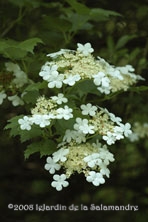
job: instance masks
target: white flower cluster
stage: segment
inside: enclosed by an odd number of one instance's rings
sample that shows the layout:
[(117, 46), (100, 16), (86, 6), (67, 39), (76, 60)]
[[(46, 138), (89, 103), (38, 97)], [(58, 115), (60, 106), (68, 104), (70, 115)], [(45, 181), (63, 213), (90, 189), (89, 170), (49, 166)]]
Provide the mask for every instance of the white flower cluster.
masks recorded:
[[(105, 182), (105, 176), (109, 177), (110, 172), (108, 166), (110, 162), (114, 161), (113, 155), (108, 151), (107, 146), (97, 142), (93, 144), (89, 142), (91, 136), (98, 136), (99, 140), (103, 140), (109, 145), (114, 144), (116, 140), (119, 140), (129, 136), (132, 132), (130, 128), (131, 127), (129, 123), (123, 124), (121, 118), (117, 117), (106, 109), (101, 108), (91, 104), (91, 103), (81, 105), (80, 108), (81, 113), (80, 116), (84, 116), (84, 118), (73, 116), (73, 111), (68, 105), (62, 104), (68, 102), (68, 99), (61, 92), (56, 96), (51, 96), (48, 100), (43, 96), (38, 99), (35, 108), (32, 109), (32, 116), (25, 116), (17, 121), (19, 122), (21, 130), (31, 130), (32, 125), (34, 124), (38, 125), (42, 128), (49, 126), (53, 119), (61, 119), (68, 120), (71, 118), (75, 118), (75, 121), (73, 125), (73, 129), (67, 129), (64, 136), (62, 142), (58, 146), (58, 151), (54, 152), (51, 157), (47, 157), (47, 162), (45, 165), (45, 169), (49, 171), (50, 174), (55, 174), (53, 178), (54, 180), (51, 184), (51, 186), (55, 187), (59, 192), (63, 187), (67, 187), (69, 184), (67, 180), (74, 172), (80, 173), (84, 173), (85, 177), (88, 182), (92, 182), (93, 185), (98, 186)], [(65, 175), (64, 173), (60, 175), (55, 173), (56, 171), (61, 169), (62, 167), (65, 171)]]
[[(18, 120), (21, 130), (31, 130), (32, 124), (39, 125), (42, 129), (51, 125), (51, 121), (57, 119), (59, 122), (61, 118), (67, 121), (72, 118), (74, 118), (70, 122), (70, 127), (66, 128), (63, 137), (58, 135), (61, 142), (57, 145), (58, 150), (52, 154), (52, 156), (47, 157), (47, 162), (45, 165), (45, 169), (49, 171), (50, 174), (53, 174), (53, 181), (50, 185), (58, 191), (62, 190), (63, 187), (67, 187), (70, 183), (66, 180), (75, 172), (84, 174), (86, 178), (86, 181), (90, 182), (95, 186), (105, 183), (105, 177), (109, 177), (110, 173), (108, 167), (109, 163), (114, 161), (113, 154), (107, 149), (107, 145), (112, 145), (117, 141), (132, 135), (131, 126), (129, 123), (123, 124), (121, 118), (117, 117), (106, 109), (96, 106), (90, 103), (84, 103), (77, 107), (71, 108), (68, 104), (75, 104), (65, 97), (67, 90), (66, 86), (63, 89), (64, 94), (60, 93), (47, 99), (43, 96), (38, 99), (35, 107), (31, 111), (32, 115), (24, 117)], [(43, 79), (48, 82), (48, 87), (61, 89), (63, 85), (72, 86), (82, 80), (91, 80), (96, 88), (102, 93), (108, 94), (120, 90), (127, 90), (130, 85), (143, 78), (133, 73), (134, 70), (132, 66), (128, 65), (124, 67), (115, 67), (109, 64), (103, 59), (99, 57), (96, 60), (92, 55), (93, 49), (90, 43), (86, 43), (85, 45), (78, 43), (76, 52), (75, 50), (62, 49), (58, 52), (52, 53), (48, 55), (52, 61), (48, 61), (43, 65), (39, 74)], [(64, 170), (64, 173), (60, 174), (55, 173), (59, 170)], [(1, 98), (5, 98), (5, 93), (3, 90)], [(94, 143), (94, 138), (98, 142)], [(107, 143), (104, 146), (103, 143)]]
[[(0, 80), (0, 104), (2, 104), (4, 99), (6, 99), (6, 98), (10, 101), (11, 101), (13, 106), (25, 105), (23, 99), (24, 93), (20, 92), (20, 96), (18, 93), (19, 92), (21, 87), (22, 87), (29, 82), (29, 80), (25, 72), (23, 72), (17, 64), (10, 62), (6, 62), (8, 63), (5, 63), (6, 70), (4, 74), (1, 73), (3, 81), (1, 82)], [(12, 95), (8, 95), (10, 94), (11, 91), (12, 93)], [(8, 91), (9, 93), (6, 92)], [(13, 93), (15, 92), (16, 94)]]
[[(110, 173), (110, 171), (108, 168), (109, 163), (114, 161), (114, 159), (113, 154), (108, 151), (107, 146), (97, 142), (92, 144), (88, 143), (77, 145), (76, 143), (75, 145), (71, 143), (67, 146), (65, 145), (56, 152), (52, 154), (52, 157), (47, 157), (46, 163), (44, 167), (50, 174), (54, 174), (53, 178), (54, 180), (51, 184), (52, 187), (56, 188), (57, 191), (61, 191), (63, 187), (67, 187), (70, 183), (65, 179), (68, 179), (72, 174), (76, 172), (80, 173), (84, 173), (85, 177), (86, 177), (86, 181), (91, 182), (93, 185), (98, 186), (101, 184), (105, 183), (105, 181), (104, 176), (109, 177)], [(60, 170), (62, 167), (65, 171), (65, 174), (55, 174), (56, 170)]]
[(135, 142), (141, 139), (142, 138), (147, 138), (148, 136), (148, 123), (144, 122), (146, 123), (135, 122), (132, 128), (132, 132), (133, 131), (128, 137), (131, 142)]
[(132, 133), (131, 129), (131, 125), (129, 123), (123, 124), (121, 118), (117, 117), (112, 113), (109, 113), (108, 109), (99, 108), (102, 110), (99, 112), (97, 111), (97, 107), (93, 105), (89, 103), (85, 105), (81, 105), (82, 113), (84, 115), (88, 115), (92, 117), (90, 119), (77, 117), (73, 127), (75, 129), (71, 130), (66, 130), (63, 140), (67, 142), (72, 142), (70, 141), (74, 140), (78, 143), (84, 142), (87, 140), (87, 136), (90, 134), (96, 134), (101, 135), (103, 140), (109, 145), (113, 144), (118, 140), (125, 138), (123, 137), (128, 137)]
[(52, 119), (63, 119), (67, 120), (73, 117), (73, 113), (72, 115), (73, 110), (69, 107), (66, 105), (63, 107), (59, 107), (62, 103), (66, 103), (68, 101), (67, 97), (66, 99), (62, 93), (60, 93), (56, 96), (51, 96), (49, 100), (44, 97), (39, 98), (37, 101), (36, 107), (33, 109), (32, 110), (32, 116), (28, 117), (29, 116), (25, 116), (17, 121), (20, 125), (20, 128), (23, 130), (31, 130), (31, 126), (34, 124), (38, 125), (42, 128), (43, 128), (50, 125)]
[(100, 93), (108, 94), (114, 92), (121, 90), (127, 90), (131, 84), (132, 85), (138, 81), (136, 80), (145, 80), (141, 76), (134, 74), (134, 69), (131, 65), (127, 65), (122, 67), (115, 67), (109, 64), (103, 59), (98, 56), (96, 60), (91, 53), (94, 51), (90, 43), (82, 44), (78, 43), (76, 52), (75, 50), (62, 49), (58, 52), (52, 53), (47, 55), (53, 60), (47, 62), (43, 65), (39, 74), (43, 79), (48, 82), (48, 88), (61, 88), (65, 84), (69, 86), (73, 86), (75, 84), (79, 81), (85, 79), (92, 79), (95, 87), (99, 90)]
[(109, 177), (110, 173), (108, 167), (109, 163), (114, 161), (113, 154), (109, 152), (106, 145), (102, 145), (100, 142), (90, 144), (92, 143), (87, 142), (89, 139), (89, 135), (98, 135), (109, 145), (113, 144), (117, 140), (124, 139), (122, 138), (127, 137), (132, 133), (129, 123), (123, 124), (121, 118), (117, 117), (106, 109), (100, 108), (101, 111), (98, 112), (98, 108), (90, 103), (86, 104), (81, 104), (81, 114), (88, 117), (83, 119), (79, 117), (77, 117), (73, 126), (73, 130), (67, 129), (63, 138), (62, 143), (58, 145), (59, 150), (51, 155), (53, 157), (47, 157), (47, 162), (45, 165), (45, 169), (49, 171), (50, 174), (54, 174), (56, 170), (65, 169), (65, 174), (60, 175), (56, 173), (53, 177), (54, 181), (50, 185), (54, 187), (59, 191), (64, 187), (66, 187), (70, 184), (66, 181), (74, 172), (80, 173), (84, 173), (86, 180), (96, 186), (105, 183), (104, 176)]

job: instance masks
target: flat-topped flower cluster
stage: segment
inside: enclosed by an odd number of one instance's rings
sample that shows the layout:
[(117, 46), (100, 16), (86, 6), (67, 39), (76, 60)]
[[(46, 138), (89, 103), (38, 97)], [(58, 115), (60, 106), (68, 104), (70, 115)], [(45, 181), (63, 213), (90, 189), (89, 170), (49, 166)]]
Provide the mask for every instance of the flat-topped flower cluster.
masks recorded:
[(24, 93), (21, 91), (23, 86), (31, 81), (32, 80), (28, 79), (27, 74), (23, 71), (21, 69), (18, 64), (12, 63), (13, 62), (9, 62), (5, 63), (5, 72), (4, 70), (1, 74), (0, 72), (0, 104), (2, 104), (4, 100), (5, 99), (7, 98), (12, 104), (14, 106), (24, 105), (24, 103), (23, 99)]
[(106, 109), (100, 108), (99, 107), (100, 111), (98, 111), (98, 108), (90, 103), (81, 105), (81, 113), (83, 116), (87, 116), (87, 118), (75, 117), (73, 116), (73, 109), (68, 106), (69, 105), (64, 105), (64, 107), (59, 107), (59, 103), (65, 103), (69, 100), (61, 93), (57, 95), (59, 96), (54, 96), (47, 99), (44, 97), (39, 98), (37, 101), (36, 107), (32, 109), (32, 116), (25, 116), (17, 121), (19, 122), (21, 130), (31, 130), (31, 126), (34, 124), (38, 125), (42, 128), (50, 125), (53, 119), (63, 119), (68, 120), (72, 118), (75, 118), (75, 122), (73, 126), (73, 130), (67, 129), (64, 136), (63, 141), (70, 142), (74, 139), (77, 143), (86, 142), (87, 138), (87, 135), (98, 135), (102, 136), (102, 139), (106, 141), (108, 145), (114, 144), (116, 140), (119, 140), (129, 136), (131, 133), (131, 126), (129, 123), (123, 124), (121, 118), (117, 117), (112, 113), (108, 113), (110, 112)]
[[(100, 143), (99, 142), (91, 144), (89, 143), (77, 144), (74, 142), (69, 143), (71, 144), (62, 144), (60, 145), (60, 149), (52, 154), (52, 157), (47, 157), (47, 163), (45, 164), (45, 168), (50, 174), (54, 174), (53, 178), (54, 180), (51, 184), (51, 186), (56, 188), (57, 192), (58, 191), (62, 190), (63, 187), (67, 187), (70, 183), (65, 179), (67, 179), (75, 172), (84, 174), (86, 178), (86, 181), (91, 182), (93, 185), (98, 186), (101, 184), (105, 183), (105, 181), (104, 176), (109, 177), (110, 173), (110, 171), (108, 168), (109, 163), (114, 161), (114, 157), (112, 153), (108, 151), (107, 146)], [(62, 167), (65, 171), (66, 172), (60, 175), (55, 173), (56, 171), (61, 169)]]
[(19, 119), (20, 128), (23, 130), (31, 130), (31, 127), (33, 124), (38, 125), (42, 128), (43, 128), (50, 125), (50, 124), (53, 119), (63, 119), (67, 120), (73, 117), (72, 110), (71, 108), (66, 105), (63, 107), (59, 106), (63, 103), (65, 103), (68, 101), (67, 97), (66, 99), (62, 93), (60, 93), (56, 96), (51, 96), (50, 99), (46, 99), (44, 96), (39, 98), (37, 101), (36, 106), (31, 112), (32, 112), (32, 115), (30, 116), (25, 116), (21, 119)]
[(43, 65), (41, 70), (39, 74), (43, 79), (48, 82), (48, 88), (61, 88), (65, 84), (69, 86), (74, 86), (77, 82), (88, 79), (92, 80), (96, 88), (102, 93), (107, 94), (121, 90), (125, 91), (132, 85), (138, 81), (136, 80), (144, 80), (141, 76), (134, 74), (134, 69), (131, 65), (127, 65), (122, 67), (115, 67), (106, 62), (103, 58), (97, 57), (97, 59), (91, 54), (94, 50), (89, 42), (84, 45), (78, 43), (77, 46), (78, 46), (76, 51), (74, 50), (62, 49), (58, 52), (46, 55), (53, 60), (47, 62)]

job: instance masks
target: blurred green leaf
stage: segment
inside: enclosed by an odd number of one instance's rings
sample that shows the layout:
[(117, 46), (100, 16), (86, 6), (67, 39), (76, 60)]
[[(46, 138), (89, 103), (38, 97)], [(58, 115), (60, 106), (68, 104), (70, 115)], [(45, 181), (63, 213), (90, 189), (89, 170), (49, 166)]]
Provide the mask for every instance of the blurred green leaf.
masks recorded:
[(120, 38), (117, 42), (116, 47), (116, 49), (119, 49), (126, 45), (129, 41), (137, 37), (137, 35), (133, 34), (135, 35), (125, 35)]
[(115, 45), (113, 37), (110, 35), (107, 37), (107, 45), (110, 53), (113, 53), (115, 49)]
[(138, 56), (141, 51), (140, 48), (137, 48), (133, 49), (134, 50), (130, 53), (129, 57), (129, 60), (132, 61)]
[(90, 30), (93, 26), (92, 24), (88, 22), (89, 19), (89, 15), (80, 15), (76, 13), (72, 12), (68, 12), (67, 15), (67, 17), (64, 16), (64, 18), (68, 20), (71, 24), (70, 32), (76, 32), (80, 30)]
[(139, 92), (143, 91), (147, 91), (148, 90), (148, 86), (138, 86), (134, 87), (130, 87), (129, 91)]
[(66, 0), (66, 1), (78, 14), (87, 15), (90, 13), (90, 10), (86, 5), (76, 1), (77, 0)]
[(48, 28), (51, 32), (51, 29), (62, 32), (64, 31), (68, 31), (70, 29), (71, 25), (63, 16), (59, 17), (51, 16), (53, 15), (50, 15), (46, 16), (48, 15), (44, 16), (43, 17), (41, 22), (43, 29), (48, 30)]
[(96, 21), (104, 21), (109, 20), (107, 19), (111, 16), (121, 16), (121, 14), (114, 11), (102, 9), (103, 8), (94, 8), (90, 10), (90, 14), (89, 14), (91, 19), (92, 19)]

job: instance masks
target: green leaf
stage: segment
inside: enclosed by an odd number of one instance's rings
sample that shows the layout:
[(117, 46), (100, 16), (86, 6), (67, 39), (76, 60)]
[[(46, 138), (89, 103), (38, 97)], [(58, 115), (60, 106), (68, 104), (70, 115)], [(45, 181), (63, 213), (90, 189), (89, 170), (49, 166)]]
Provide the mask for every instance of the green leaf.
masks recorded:
[(80, 98), (83, 96), (88, 94), (89, 93), (97, 95), (100, 95), (100, 93), (97, 89), (97, 88), (94, 84), (92, 80), (84, 80), (80, 81), (72, 87), (70, 89), (68, 93), (69, 95), (69, 93), (72, 94), (78, 94)]
[(0, 42), (0, 52), (2, 52), (8, 47), (11, 45), (14, 45), (16, 42), (12, 40), (7, 40), (1, 39)]
[(48, 84), (44, 81), (42, 82), (32, 83), (24, 89), (26, 90), (24, 91), (38, 91), (40, 89), (44, 89), (47, 85)]
[(72, 131), (73, 127), (74, 123), (75, 123), (75, 119), (73, 117), (72, 119), (66, 120), (61, 119), (57, 120), (56, 121), (55, 125), (56, 131), (60, 136), (64, 136), (65, 132), (67, 129), (71, 129)]
[(115, 46), (113, 37), (110, 35), (107, 37), (107, 45), (110, 53), (113, 53), (114, 51)]
[(24, 116), (22, 115), (18, 116), (16, 116), (12, 118), (9, 120), (8, 119), (8, 124), (6, 125), (4, 129), (6, 130), (9, 129), (10, 131), (10, 136), (14, 137), (18, 135), (20, 135), (20, 133), (22, 130), (21, 131), (20, 127), (18, 123), (18, 120)]
[(143, 91), (147, 91), (148, 90), (148, 86), (137, 86), (135, 87), (131, 87), (130, 86), (129, 91), (139, 92)]
[(41, 39), (37, 38), (33, 38), (26, 40), (22, 42), (18, 42), (13, 40), (3, 40), (5, 39), (0, 40), (0, 54), (1, 54), (5, 57), (13, 60), (14, 59), (20, 59), (24, 58), (27, 54), (28, 52), (33, 53), (33, 50), (35, 46), (39, 43), (43, 43)]
[(44, 30), (50, 30), (51, 33), (51, 29), (55, 31), (65, 32), (69, 30), (71, 26), (72, 25), (68, 22), (70, 21), (65, 20), (65, 17), (54, 17), (50, 15), (46, 16), (45, 15), (42, 19), (41, 24), (42, 22), (42, 26)]
[(22, 143), (29, 140), (37, 137), (41, 137), (42, 133), (42, 129), (38, 126), (34, 125), (32, 125), (31, 130), (27, 131), (29, 130), (23, 130), (19, 129), (20, 133), (19, 131), (20, 137), (20, 139)]
[(88, 23), (89, 17), (89, 15), (83, 15), (72, 12), (68, 13), (67, 12), (67, 17), (64, 19), (66, 19), (70, 22), (71, 22), (72, 25), (71, 26), (70, 31), (73, 32), (80, 30), (89, 30), (93, 27), (92, 24)]
[(39, 126), (33, 125), (32, 124), (31, 130), (27, 131), (29, 130), (22, 130), (21, 131), (20, 126), (18, 122), (19, 119), (23, 118), (23, 115), (18, 116), (14, 117), (9, 120), (8, 119), (8, 124), (6, 125), (4, 129), (6, 130), (9, 129), (10, 131), (10, 136), (13, 137), (18, 136), (19, 134), (21, 142), (23, 142), (27, 141), (31, 139), (42, 135), (42, 130)]
[(78, 14), (87, 15), (90, 13), (90, 9), (88, 7), (81, 3), (76, 1), (77, 0), (66, 0), (66, 1)]
[(33, 50), (35, 46), (39, 43), (43, 43), (43, 41), (39, 38), (30, 38), (32, 39), (28, 39), (24, 41), (19, 43), (18, 48), (19, 48), (26, 51), (26, 52), (30, 52), (33, 53)]
[(5, 51), (2, 52), (3, 56), (7, 58), (9, 58), (13, 60), (14, 59), (21, 59), (25, 57), (27, 53), (27, 51), (21, 49), (16, 46), (17, 47), (13, 46), (10, 46), (6, 48)]
[(137, 37), (136, 35), (125, 35), (121, 37), (118, 41), (116, 45), (116, 49), (119, 49), (126, 45), (129, 41)]
[(24, 94), (23, 99), (27, 104), (32, 103), (30, 104), (35, 104), (37, 99), (40, 95), (38, 91), (36, 90), (32, 91), (29, 91)]
[(38, 152), (40, 153), (40, 157), (44, 157), (42, 156), (53, 154), (51, 153), (55, 152), (56, 148), (56, 144), (51, 140), (43, 140), (41, 141), (35, 142), (27, 146), (27, 148), (24, 153), (26, 159), (29, 158), (30, 155)]
[(136, 57), (140, 54), (141, 50), (141, 49), (137, 47), (138, 48), (133, 49), (130, 54), (129, 56), (129, 60), (132, 62), (135, 58), (136, 60)]
[(92, 10), (91, 8), (90, 15), (91, 19), (93, 19), (95, 21), (104, 21), (108, 20), (110, 16), (120, 16), (122, 15), (114, 11), (102, 9), (100, 8), (93, 8)]

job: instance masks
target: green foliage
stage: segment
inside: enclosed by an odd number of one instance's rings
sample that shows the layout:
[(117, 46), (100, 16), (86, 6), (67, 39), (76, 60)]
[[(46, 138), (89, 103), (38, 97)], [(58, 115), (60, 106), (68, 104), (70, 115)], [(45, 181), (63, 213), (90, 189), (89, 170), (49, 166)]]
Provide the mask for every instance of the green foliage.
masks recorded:
[(21, 42), (18, 42), (14, 40), (3, 40), (5, 39), (0, 40), (0, 54), (1, 54), (6, 58), (8, 58), (12, 60), (22, 59), (29, 53), (33, 53), (34, 47), (39, 43), (43, 43), (41, 39), (39, 38), (32, 38)]
[(20, 128), (18, 124), (18, 120), (22, 117), (24, 116), (22, 115), (20, 116), (16, 116), (8, 120), (8, 124), (5, 126), (5, 130), (11, 129), (10, 130), (10, 136), (13, 137), (20, 134), (21, 132), (22, 134), (22, 130), (20, 130)]
[(123, 47), (131, 40), (137, 37), (135, 36), (137, 35), (125, 35), (121, 37), (118, 41), (116, 45), (116, 48), (117, 50)]
[[(73, 107), (87, 100), (94, 104), (106, 107), (113, 112), (132, 123), (136, 121), (147, 122), (147, 112), (148, 108), (147, 101), (148, 79), (147, 81), (148, 65), (147, 61), (148, 51), (147, 29), (148, 25), (148, 8), (146, 0), (138, 1), (120, 1), (116, 2), (112, 0), (97, 1), (87, 0), (63, 0), (57, 1), (31, 0), (0, 0), (0, 14), (1, 18), (0, 23), (1, 30), (0, 35), (0, 50), (1, 62), (0, 67), (3, 72), (5, 62), (16, 62), (32, 81), (26, 86), (21, 89), (26, 93), (23, 97), (25, 105), (21, 107), (13, 107), (5, 101), (1, 106), (0, 113), (1, 117), (1, 154), (2, 172), (8, 172), (7, 176), (2, 177), (1, 182), (1, 189), (6, 189), (7, 196), (2, 195), (2, 203), (7, 205), (10, 199), (9, 192), (13, 193), (14, 203), (22, 202), (29, 203), (31, 197), (35, 203), (40, 202), (39, 198), (48, 205), (55, 202), (67, 204), (72, 203), (80, 204), (101, 203), (114, 205), (130, 203), (134, 205), (139, 205), (139, 212), (108, 212), (107, 214), (103, 212), (93, 212), (93, 216), (99, 220), (103, 218), (107, 221), (121, 221), (129, 220), (129, 213), (132, 220), (138, 222), (145, 222), (147, 213), (147, 196), (148, 192), (147, 181), (147, 168), (148, 144), (147, 139), (142, 139), (132, 145), (127, 140), (123, 144), (119, 143), (111, 148), (114, 152), (116, 161), (111, 170), (111, 178), (106, 184), (98, 189), (89, 187), (89, 184), (80, 183), (80, 190), (74, 180), (68, 196), (59, 195), (50, 195), (50, 203), (49, 200), (49, 188), (46, 176), (37, 174), (35, 169), (42, 165), (37, 163), (37, 159), (33, 161), (34, 153), (40, 153), (40, 158), (51, 154), (56, 150), (57, 144), (67, 128), (72, 128), (74, 119), (68, 121), (60, 120), (54, 122), (55, 126), (51, 125), (46, 131), (42, 131), (40, 127), (35, 126), (29, 131), (20, 129), (18, 119), (23, 117), (22, 113), (27, 115), (30, 114), (30, 108), (34, 106), (38, 97), (45, 94), (48, 97), (57, 94), (60, 90), (52, 90), (46, 89), (47, 83), (41, 81), (38, 73), (42, 65), (48, 60), (46, 54), (56, 51), (62, 48), (74, 48), (77, 42), (83, 43), (90, 42), (95, 50), (95, 54), (105, 59), (110, 63), (119, 66), (130, 64), (135, 68), (135, 73), (139, 74), (147, 79), (137, 86), (131, 87), (128, 92), (120, 92), (106, 96), (101, 96), (99, 92), (94, 89), (91, 81), (81, 82), (64, 92), (70, 101), (69, 105)], [(26, 159), (32, 157), (28, 160), (32, 168), (33, 176), (26, 175), (26, 169), (22, 172), (20, 168), (22, 157), (22, 142), (26, 148), (24, 154)], [(40, 177), (44, 185), (39, 188), (41, 189), (47, 185), (44, 196), (33, 195), (33, 177)], [(28, 222), (30, 218), (34, 218), (37, 222), (42, 220), (42, 216), (36, 216), (36, 212), (30, 212), (30, 215), (24, 214), (22, 218)], [(64, 221), (70, 221), (66, 213), (62, 211), (59, 215), (59, 220)], [(71, 220), (74, 221), (78, 218), (84, 220), (78, 211)], [(86, 220), (92, 217), (91, 213), (87, 212)], [(57, 220), (58, 215), (51, 215), (52, 220)], [(79, 116), (79, 110), (75, 109), (74, 115)], [(8, 129), (10, 133), (10, 138), (6, 137)], [(48, 222), (49, 218), (45, 216), (44, 220)], [(7, 219), (12, 221), (12, 215)], [(6, 129), (2, 132), (4, 125)], [(19, 144), (18, 136), (21, 139)], [(30, 169), (26, 163), (26, 168)], [(13, 138), (17, 136), (16, 140)]]
[(40, 152), (38, 153), (40, 153), (40, 157), (46, 156), (52, 154), (55, 150), (56, 152), (56, 144), (52, 141), (54, 140), (48, 140), (50, 139), (46, 140), (45, 139), (40, 141), (39, 141), (31, 143), (31, 144), (27, 146), (27, 148), (24, 153), (26, 159), (29, 158), (30, 155), (36, 153)]
[(26, 95), (23, 96), (23, 100), (27, 103), (25, 104), (31, 104), (29, 103), (34, 104), (35, 104), (35, 102), (40, 95), (38, 91), (36, 90), (34, 91), (30, 91), (24, 94)]
[(95, 21), (97, 21), (102, 22), (100, 21), (105, 21), (110, 20), (108, 19), (112, 16), (119, 16), (120, 18), (121, 14), (114, 11), (109, 10), (105, 10), (101, 8), (93, 8), (92, 10), (91, 8), (90, 14), (91, 18)]
[(18, 125), (18, 120), (21, 119), (22, 115), (18, 116), (16, 116), (12, 118), (9, 121), (8, 119), (8, 123), (6, 127), (5, 126), (5, 130), (11, 129), (10, 130), (10, 136), (13, 137), (17, 136), (18, 134), (20, 137), (20, 139), (22, 143), (26, 141), (37, 137), (38, 136), (42, 136), (42, 132), (41, 128), (37, 126), (33, 126), (31, 130), (29, 131), (25, 130), (21, 130), (19, 124)]
[(34, 8), (36, 8), (40, 6), (41, 5), (41, 1), (39, 0), (31, 0), (33, 1), (27, 0), (20, 0), (22, 1), (18, 0), (8, 0), (10, 3), (15, 5), (19, 7), (30, 6)]
[(75, 85), (69, 89), (67, 94), (71, 93), (73, 95), (75, 94), (76, 96), (77, 94), (80, 100), (83, 96), (87, 96), (87, 94), (91, 93), (96, 95), (100, 95), (99, 91), (95, 88), (92, 80), (85, 80), (83, 81), (84, 80), (80, 81)]
[(147, 91), (148, 90), (148, 86), (139, 86), (135, 87), (132, 87), (131, 86), (130, 91), (138, 92), (136, 93), (143, 91)]
[(72, 8), (73, 9), (79, 14), (88, 15), (90, 13), (90, 9), (87, 7), (85, 7), (87, 6), (83, 4), (79, 2), (78, 2), (75, 0), (69, 1), (71, 0), (66, 0), (66, 1)]

